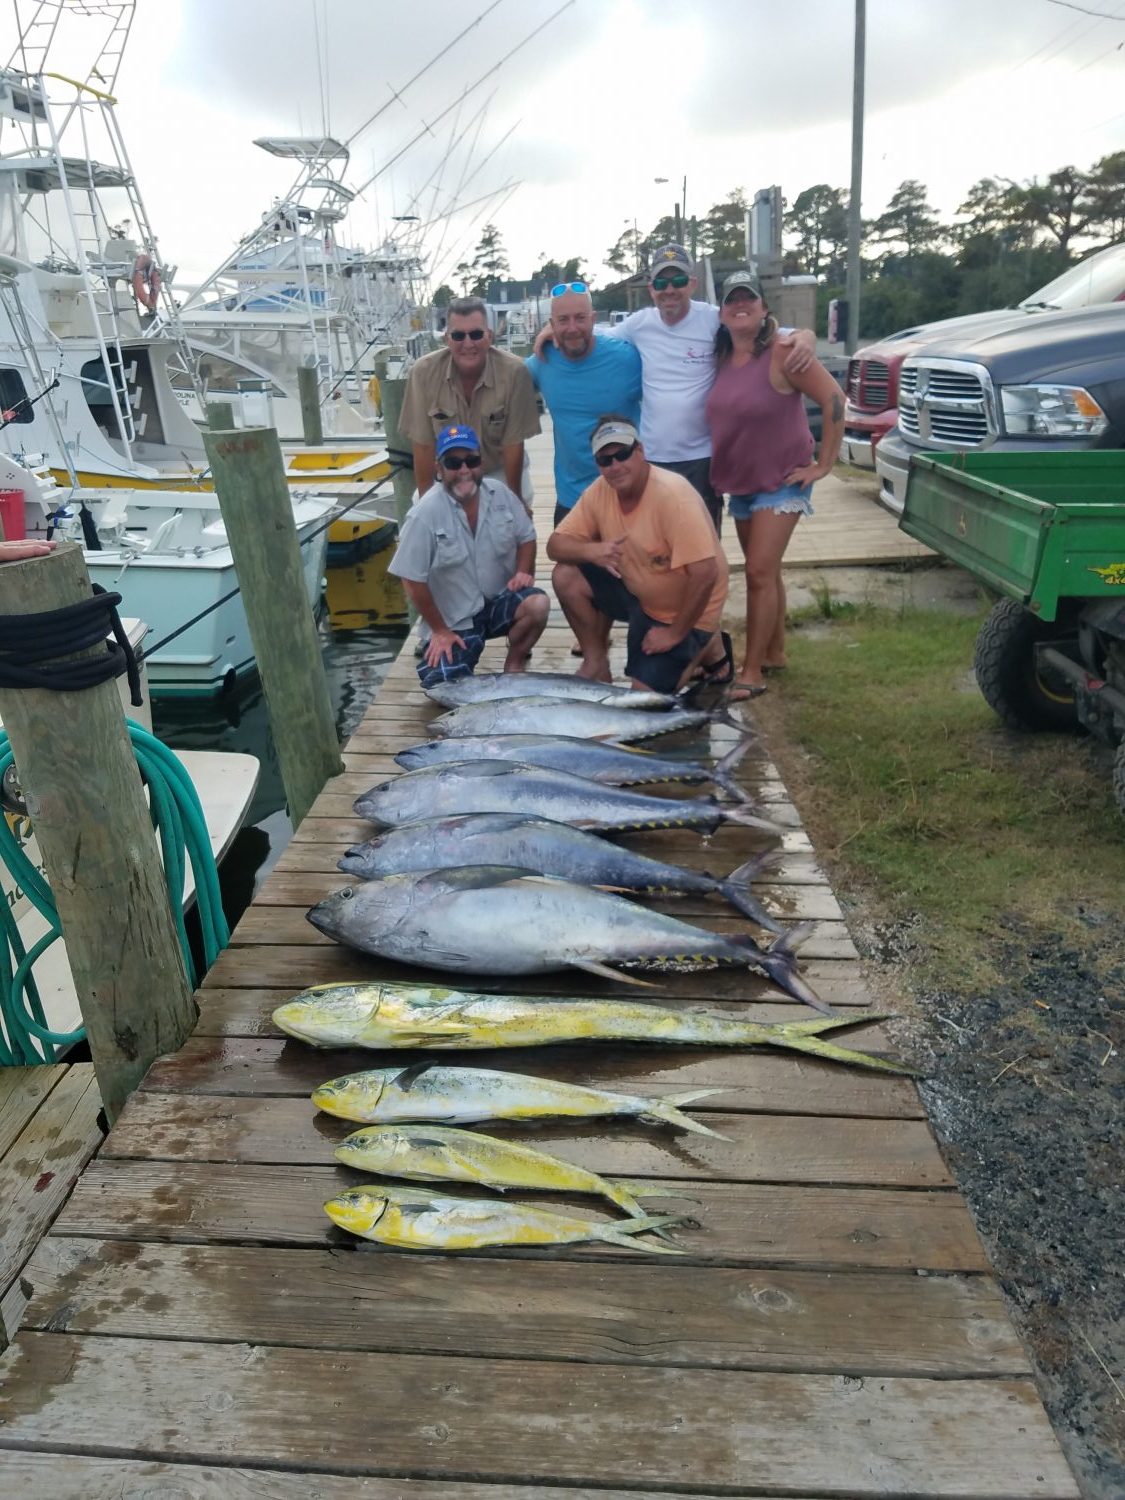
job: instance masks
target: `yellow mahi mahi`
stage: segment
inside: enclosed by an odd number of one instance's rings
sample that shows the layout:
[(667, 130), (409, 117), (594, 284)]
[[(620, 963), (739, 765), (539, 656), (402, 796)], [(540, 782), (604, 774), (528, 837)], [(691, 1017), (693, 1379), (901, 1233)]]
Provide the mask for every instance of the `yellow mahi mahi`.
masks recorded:
[(631, 1237), (648, 1230), (659, 1230), (683, 1220), (681, 1216), (655, 1216), (604, 1222), (573, 1213), (558, 1213), (494, 1199), (482, 1200), (443, 1196), (423, 1189), (371, 1184), (347, 1190), (325, 1203), (324, 1210), (336, 1225), (362, 1237), (394, 1248), (448, 1252), (470, 1251), (503, 1246), (546, 1246), (599, 1241), (658, 1254), (684, 1253), (667, 1245), (638, 1242)]
[(874, 1011), (854, 1011), (781, 1023), (755, 1023), (736, 1017), (620, 999), (542, 999), (503, 994), (493, 995), (424, 985), (373, 983), (317, 986), (302, 992), (273, 1011), (273, 1020), (283, 1032), (317, 1047), (351, 1046), (375, 1049), (409, 1048), (471, 1050), (613, 1040), (734, 1047), (763, 1046), (778, 1047), (890, 1073), (910, 1074), (915, 1071), (903, 1063), (837, 1045), (825, 1039), (823, 1033), (885, 1019)]
[(634, 1096), (534, 1076), (496, 1070), (450, 1067), (425, 1062), (411, 1066), (368, 1070), (330, 1080), (313, 1091), (312, 1101), (317, 1107), (342, 1118), (363, 1123), (394, 1123), (408, 1121), (464, 1123), (501, 1119), (532, 1121), (545, 1118), (634, 1117), (708, 1135), (717, 1135), (715, 1131), (682, 1113), (678, 1106), (724, 1091), (710, 1088), (689, 1090), (661, 1098)]
[(662, 1195), (665, 1189), (605, 1179), (598, 1174), (522, 1144), (464, 1130), (427, 1124), (372, 1126), (350, 1134), (335, 1151), (336, 1159), (348, 1167), (414, 1181), (457, 1181), (490, 1187), (502, 1191), (509, 1188), (543, 1191), (590, 1193), (603, 1196), (633, 1217), (645, 1217), (636, 1195)]

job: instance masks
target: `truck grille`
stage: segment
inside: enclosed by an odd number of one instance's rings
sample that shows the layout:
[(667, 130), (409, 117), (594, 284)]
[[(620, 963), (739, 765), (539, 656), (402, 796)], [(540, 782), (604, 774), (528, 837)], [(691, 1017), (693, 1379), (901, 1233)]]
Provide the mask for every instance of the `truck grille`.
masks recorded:
[(890, 377), (889, 367), (880, 360), (852, 359), (848, 366), (847, 394), (850, 401), (859, 410), (876, 413), (886, 410), (891, 403), (889, 399)]
[(903, 432), (925, 443), (962, 449), (980, 446), (996, 435), (990, 386), (985, 372), (978, 367), (954, 361), (929, 361), (922, 359), (906, 362), (901, 370), (899, 384), (899, 423)]

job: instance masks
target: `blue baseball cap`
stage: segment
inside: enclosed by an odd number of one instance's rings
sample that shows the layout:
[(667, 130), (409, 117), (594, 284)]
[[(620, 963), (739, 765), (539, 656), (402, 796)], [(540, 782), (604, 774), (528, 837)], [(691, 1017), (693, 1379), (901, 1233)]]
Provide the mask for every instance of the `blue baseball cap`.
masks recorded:
[(439, 459), (452, 449), (459, 448), (481, 453), (480, 441), (474, 429), (466, 425), (451, 424), (440, 431), (436, 439), (436, 455)]

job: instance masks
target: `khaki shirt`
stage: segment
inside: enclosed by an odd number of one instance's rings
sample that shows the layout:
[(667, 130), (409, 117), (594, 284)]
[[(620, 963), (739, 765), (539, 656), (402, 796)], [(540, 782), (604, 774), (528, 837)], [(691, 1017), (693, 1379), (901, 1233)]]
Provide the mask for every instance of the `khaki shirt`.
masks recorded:
[(451, 423), (470, 425), (476, 432), (482, 444), (482, 464), (485, 475), (502, 470), (502, 447), (522, 442), (541, 431), (533, 383), (523, 361), (501, 350), (490, 347), (483, 370), (469, 402), (465, 400), (463, 385), (453, 365), (451, 350), (443, 349), (424, 356), (412, 366), (408, 378), (399, 424), (401, 434), (414, 445), (425, 446), (433, 444), (440, 430)]
[[(519, 546), (535, 538), (535, 530), (520, 499), (505, 485), (496, 479), (482, 479), (476, 531), (471, 531), (463, 508), (437, 483), (410, 509), (388, 571), (397, 576), (427, 586), (447, 627), (464, 633), (487, 601), (500, 595), (515, 572)], [(423, 620), (421, 634), (427, 639), (430, 632)]]

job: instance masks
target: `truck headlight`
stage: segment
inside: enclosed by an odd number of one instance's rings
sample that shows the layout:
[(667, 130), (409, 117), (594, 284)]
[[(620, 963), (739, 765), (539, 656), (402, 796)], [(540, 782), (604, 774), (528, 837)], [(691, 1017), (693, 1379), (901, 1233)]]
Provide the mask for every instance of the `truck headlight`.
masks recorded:
[(1052, 437), (1059, 436), (1083, 436), (1096, 437), (1106, 430), (1108, 423), (1105, 412), (1085, 388), (1057, 385), (1033, 384), (1002, 387), (1000, 394), (1005, 428), (1008, 436), (1029, 435)]

